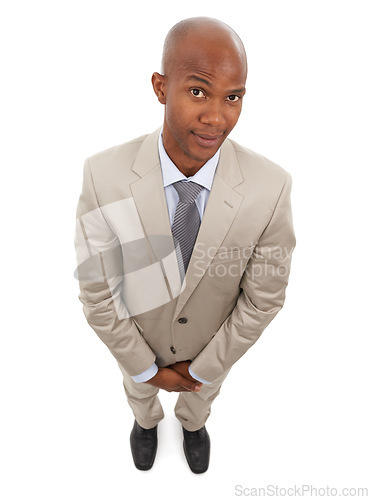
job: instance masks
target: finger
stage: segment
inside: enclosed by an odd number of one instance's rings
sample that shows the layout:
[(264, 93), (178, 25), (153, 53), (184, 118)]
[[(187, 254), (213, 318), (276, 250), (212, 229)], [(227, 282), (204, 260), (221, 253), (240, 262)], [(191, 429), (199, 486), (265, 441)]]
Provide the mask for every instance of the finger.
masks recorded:
[(172, 390), (175, 392), (189, 392), (189, 391), (181, 386), (179, 386), (175, 388)]
[(201, 384), (199, 383), (194, 383), (189, 381), (185, 379), (187, 381), (182, 384), (182, 385), (184, 388), (190, 392), (197, 392), (200, 390), (201, 386)]
[(177, 392), (192, 392), (191, 389), (190, 390), (187, 386), (180, 384), (178, 384), (177, 388)]

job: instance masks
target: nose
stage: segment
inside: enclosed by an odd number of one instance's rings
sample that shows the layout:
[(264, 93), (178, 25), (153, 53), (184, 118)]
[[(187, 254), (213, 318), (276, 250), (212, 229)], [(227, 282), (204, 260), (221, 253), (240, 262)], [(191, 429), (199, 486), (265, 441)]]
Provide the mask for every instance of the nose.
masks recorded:
[(209, 125), (213, 127), (220, 127), (224, 122), (224, 117), (223, 117), (221, 104), (215, 101), (210, 100), (205, 104), (203, 105), (200, 116), (200, 122), (204, 124)]

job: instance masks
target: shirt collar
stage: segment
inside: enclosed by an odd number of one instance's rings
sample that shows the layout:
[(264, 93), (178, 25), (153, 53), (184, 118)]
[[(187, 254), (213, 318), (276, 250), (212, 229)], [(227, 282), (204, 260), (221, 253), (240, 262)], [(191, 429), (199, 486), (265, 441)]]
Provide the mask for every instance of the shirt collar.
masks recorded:
[(169, 157), (164, 147), (162, 137), (162, 129), (159, 135), (158, 145), (159, 155), (162, 171), (164, 188), (178, 181), (192, 181), (202, 186), (210, 191), (218, 162), (220, 154), (220, 150), (217, 151), (214, 156), (205, 163), (196, 174), (190, 177), (187, 177), (182, 173), (178, 169)]

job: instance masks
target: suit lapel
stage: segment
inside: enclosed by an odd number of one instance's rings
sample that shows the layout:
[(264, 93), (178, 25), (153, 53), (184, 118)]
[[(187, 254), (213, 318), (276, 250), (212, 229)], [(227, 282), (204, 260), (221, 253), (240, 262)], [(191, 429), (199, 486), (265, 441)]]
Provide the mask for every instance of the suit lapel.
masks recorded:
[(175, 316), (179, 316), (178, 315), (195, 289), (208, 268), (215, 254), (221, 245), (229, 229), (232, 224), (244, 197), (236, 192), (233, 188), (242, 182), (243, 178), (232, 143), (228, 140), (222, 145), (219, 163), (214, 178), (212, 187), (201, 224), (193, 253), (190, 261), (180, 295), (177, 303)]
[(173, 269), (173, 265), (169, 265), (167, 258), (169, 256), (170, 261), (174, 260), (175, 252), (167, 206), (163, 184), (162, 174), (158, 152), (158, 139), (160, 129), (145, 138), (132, 168), (132, 170), (141, 177), (130, 185), (132, 194), (143, 228), (146, 237), (149, 243), (148, 250), (151, 254), (152, 262), (157, 261), (161, 263), (165, 259), (166, 266), (162, 267), (164, 273), (167, 277), (171, 286), (170, 292), (174, 295), (178, 295), (177, 286), (172, 284), (179, 282), (179, 270)]

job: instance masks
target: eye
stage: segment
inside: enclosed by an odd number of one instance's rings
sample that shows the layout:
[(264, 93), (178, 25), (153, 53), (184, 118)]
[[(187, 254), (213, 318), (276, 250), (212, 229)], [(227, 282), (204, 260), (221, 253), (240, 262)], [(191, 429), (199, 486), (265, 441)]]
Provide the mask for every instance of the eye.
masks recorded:
[(227, 101), (228, 100), (232, 102), (238, 102), (236, 101), (240, 100), (240, 96), (236, 95), (231, 95), (227, 97)]
[(193, 96), (198, 97), (205, 97), (205, 96), (202, 90), (195, 88), (196, 89), (191, 89), (190, 92), (191, 92)]

